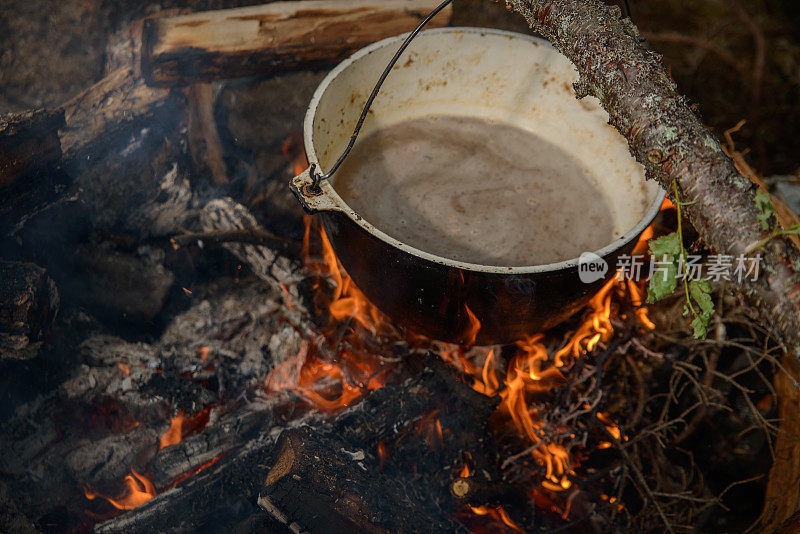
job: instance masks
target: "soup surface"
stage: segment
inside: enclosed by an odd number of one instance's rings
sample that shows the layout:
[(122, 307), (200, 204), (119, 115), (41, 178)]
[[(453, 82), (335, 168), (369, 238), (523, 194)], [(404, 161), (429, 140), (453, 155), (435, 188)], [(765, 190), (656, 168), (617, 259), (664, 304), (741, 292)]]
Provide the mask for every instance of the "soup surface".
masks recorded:
[(334, 188), (355, 211), (370, 223), (390, 236), (421, 250), (458, 261), (486, 265), (523, 266), (552, 263), (578, 257), (583, 251), (594, 251), (610, 243), (618, 237), (609, 203), (584, 166), (562, 150), (538, 136), (508, 124), (474, 118), (447, 116), (431, 116), (405, 121), (376, 131), (360, 139), (333, 179)]

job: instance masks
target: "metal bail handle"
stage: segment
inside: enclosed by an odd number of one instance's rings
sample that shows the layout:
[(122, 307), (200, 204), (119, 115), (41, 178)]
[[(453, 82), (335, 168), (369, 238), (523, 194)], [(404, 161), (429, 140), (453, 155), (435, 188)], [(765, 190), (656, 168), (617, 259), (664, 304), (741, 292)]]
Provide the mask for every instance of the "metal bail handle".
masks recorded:
[(309, 172), (312, 181), (308, 189), (308, 193), (315, 194), (321, 194), (320, 183), (324, 180), (329, 179), (337, 170), (349, 154), (353, 147), (365, 120), (368, 112), (382, 85), (392, 69), (411, 42), (415, 38), (428, 22), (432, 19), (448, 5), (453, 1), (451, 0), (445, 0), (423, 19), (404, 41), (395, 54), (381, 75), (369, 96), (364, 106), (357, 122), (353, 133), (345, 149), (328, 172), (324, 174), (317, 173), (317, 162), (310, 165)]

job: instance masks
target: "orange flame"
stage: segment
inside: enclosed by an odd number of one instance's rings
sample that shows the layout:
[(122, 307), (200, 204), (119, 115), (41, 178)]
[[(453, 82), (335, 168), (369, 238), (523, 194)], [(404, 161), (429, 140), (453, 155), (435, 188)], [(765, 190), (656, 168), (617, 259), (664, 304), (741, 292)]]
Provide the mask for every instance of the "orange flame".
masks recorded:
[(385, 463), (389, 456), (389, 451), (387, 445), (383, 441), (379, 441), (377, 445), (377, 453), (379, 461), (379, 469), (383, 469)]
[(321, 277), (328, 277), (333, 283), (333, 294), (327, 297), (320, 291), (317, 295), (317, 304), (327, 310), (331, 323), (325, 336), (330, 345), (342, 346), (341, 329), (346, 326), (347, 348), (340, 349), (333, 361), (321, 354), (316, 344), (304, 341), (298, 354), (274, 368), (264, 381), (268, 391), (278, 391), (285, 389), (293, 391), (319, 411), (332, 412), (348, 406), (362, 397), (366, 391), (382, 387), (386, 381), (382, 373), (387, 369), (369, 348), (363, 345), (366, 336), (360, 335), (358, 330), (362, 329), (374, 335), (387, 335), (396, 334), (391, 322), (361, 293), (341, 266), (324, 231), (320, 228), (319, 234), (322, 254), (321, 261), (312, 259), (309, 252), (311, 236), (311, 218), (307, 216), (304, 221), (306, 226), (303, 242), (303, 256), (309, 269)]
[(420, 420), (416, 433), (424, 436), (429, 448), (434, 449), (438, 448), (444, 441), (444, 437), (441, 424), (437, 416), (438, 414), (438, 410), (434, 410), (427, 414)]
[(132, 475), (127, 475), (124, 480), (127, 490), (123, 496), (116, 498), (111, 498), (103, 496), (84, 488), (85, 495), (88, 499), (93, 500), (98, 497), (102, 497), (118, 509), (123, 510), (131, 510), (140, 506), (156, 496), (155, 487), (149, 479), (141, 475), (131, 468)]
[(182, 439), (182, 434), (184, 419), (185, 419), (183, 411), (180, 411), (176, 416), (172, 418), (170, 426), (160, 438), (159, 450), (171, 445), (179, 444)]
[(524, 533), (525, 531), (512, 520), (502, 506), (493, 507), (483, 506), (473, 507), (475, 506), (469, 506), (472, 512), (480, 516), (484, 516), (488, 515), (496, 520), (501, 521), (507, 526), (511, 528), (514, 531)]
[(459, 473), (459, 477), (463, 478), (467, 478), (471, 477), (472, 473), (472, 469), (471, 468), (470, 463), (472, 459), (469, 452), (464, 452), (464, 460), (463, 465)]
[[(472, 378), (474, 390), (489, 396), (501, 395), (498, 411), (518, 433), (531, 443), (530, 454), (542, 468), (544, 476), (539, 488), (551, 493), (571, 490), (576, 459), (572, 458), (567, 448), (548, 437), (543, 421), (542, 405), (535, 398), (564, 382), (563, 369), (599, 345), (609, 341), (614, 331), (613, 321), (621, 302), (631, 303), (637, 321), (648, 330), (655, 327), (642, 303), (643, 282), (627, 281), (616, 275), (591, 299), (575, 331), (556, 349), (547, 350), (553, 342), (541, 333), (533, 334), (518, 342), (503, 375), (503, 364), (496, 349), (473, 347), (481, 327), (480, 320), (468, 306), (464, 311), (467, 322), (462, 345), (434, 343), (441, 357)], [(358, 330), (381, 336), (399, 336), (392, 324), (358, 289), (342, 268), (324, 231), (320, 228), (321, 259), (312, 258), (309, 251), (312, 239), (311, 218), (306, 216), (303, 240), (303, 258), (311, 271), (332, 281), (332, 295), (318, 290), (316, 303), (331, 317), (330, 330), (340, 332), (334, 336), (330, 331), (324, 335), (334, 346), (347, 345), (333, 358), (320, 355), (315, 343), (306, 341), (296, 357), (275, 368), (267, 379), (267, 388), (290, 388), (318, 410), (329, 411), (346, 406), (362, 396), (365, 390), (383, 386), (383, 378), (377, 379), (383, 367), (374, 353), (359, 337)], [(441, 425), (434, 411), (422, 419), (417, 430), (432, 447), (444, 438)], [(489, 516), (517, 531), (522, 531), (503, 509), (483, 506), (470, 508), (475, 514)], [(561, 509), (541, 491), (532, 490), (537, 503), (565, 516), (569, 513), (570, 497)], [(654, 234), (651, 226), (642, 235), (633, 253), (641, 254), (647, 251), (647, 242)], [(295, 174), (300, 172), (308, 165), (304, 157), (291, 157)], [(602, 422), (612, 436), (624, 439), (618, 427), (608, 420)], [(382, 467), (388, 454), (385, 443), (378, 444), (378, 458)], [(431, 341), (410, 334), (405, 340), (420, 345)], [(471, 469), (466, 460), (458, 476), (470, 476)], [(352, 335), (346, 344), (340, 344), (342, 328)], [(600, 448), (614, 446), (607, 441), (600, 444)], [(665, 200), (662, 210), (672, 206)], [(360, 380), (353, 381), (353, 370)]]
[(210, 418), (210, 408), (206, 408), (192, 417), (187, 418), (182, 410), (172, 419), (169, 427), (160, 438), (159, 450), (168, 446), (180, 443), (184, 437), (202, 429), (206, 426)]
[(604, 414), (600, 412), (597, 412), (596, 416), (604, 425), (606, 429), (609, 433), (614, 439), (619, 440), (623, 438), (620, 428), (615, 424)]
[(465, 334), (465, 336), (463, 344), (468, 347), (473, 346), (481, 327), (481, 322), (472, 311), (469, 307), (465, 305), (465, 310), (469, 324)]

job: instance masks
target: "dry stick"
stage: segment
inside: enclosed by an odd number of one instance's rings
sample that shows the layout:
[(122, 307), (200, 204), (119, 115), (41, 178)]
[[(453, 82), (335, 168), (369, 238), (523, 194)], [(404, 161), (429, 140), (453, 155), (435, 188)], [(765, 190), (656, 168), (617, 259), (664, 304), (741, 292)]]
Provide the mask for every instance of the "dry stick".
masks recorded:
[[(715, 138), (691, 109), (664, 68), (660, 56), (645, 46), (637, 29), (630, 20), (622, 18), (620, 9), (597, 0), (507, 0), (507, 4), (524, 16), (533, 29), (547, 38), (574, 63), (580, 76), (575, 88), (579, 97), (596, 96), (609, 114), (611, 122), (627, 139), (635, 158), (644, 165), (648, 177), (657, 180), (672, 197), (671, 185), (675, 180), (679, 186), (687, 215), (702, 238), (716, 253), (740, 256), (770, 233), (762, 229), (758, 217), (760, 213), (754, 199), (756, 186), (738, 172)], [(800, 257), (797, 249), (781, 237), (768, 242), (763, 252), (763, 275), (757, 280), (745, 280), (735, 285), (760, 315), (761, 320), (792, 353), (800, 355)]]

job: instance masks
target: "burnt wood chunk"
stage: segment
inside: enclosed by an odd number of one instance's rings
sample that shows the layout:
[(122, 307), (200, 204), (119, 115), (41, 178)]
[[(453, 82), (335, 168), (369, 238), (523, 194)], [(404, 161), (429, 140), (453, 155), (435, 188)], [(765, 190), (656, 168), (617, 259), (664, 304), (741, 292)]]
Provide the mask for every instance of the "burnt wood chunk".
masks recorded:
[(64, 112), (60, 110), (49, 110), (38, 109), (0, 116), (0, 189), (7, 187), (19, 179), (37, 169), (44, 168), (57, 164), (61, 156), (61, 147), (58, 130), (64, 126)]
[[(449, 368), (437, 358), (420, 359), (408, 353), (419, 373), (400, 384), (389, 384), (366, 395), (363, 400), (331, 419), (312, 415), (304, 419), (309, 426), (288, 427), (278, 436), (272, 430), (278, 421), (265, 414), (260, 424), (260, 412), (243, 406), (241, 414), (229, 414), (230, 429), (208, 429), (223, 436), (219, 446), (198, 436), (190, 446), (183, 443), (161, 450), (154, 463), (154, 476), (163, 484), (173, 455), (197, 455), (184, 466), (206, 457), (212, 449), (229, 451), (211, 465), (132, 511), (94, 526), (95, 534), (151, 532), (154, 524), (162, 530), (198, 531), (212, 524), (215, 532), (251, 517), (260, 506), (265, 514), (257, 516), (259, 524), (267, 523), (269, 532), (459, 532), (467, 530), (454, 519), (454, 511), (466, 505), (451, 494), (451, 484), (457, 477), (465, 452), (471, 456), (475, 473), (471, 478), (477, 483), (500, 482), (492, 449), (496, 446), (487, 429), (487, 420), (499, 401), (476, 393), (469, 385), (456, 379)], [(256, 436), (237, 448), (230, 450), (227, 436), (232, 428), (240, 428), (243, 436)], [(230, 517), (232, 508), (243, 510), (243, 518)], [(379, 450), (385, 450), (388, 455), (382, 459)]]
[[(203, 81), (267, 73), (303, 66), (323, 65), (337, 62), (359, 48), (383, 38), (412, 30), (423, 18), (439, 4), (438, 0), (315, 0), (295, 2), (277, 2), (263, 5), (169, 17), (150, 18), (145, 21), (142, 48), (142, 73), (151, 86), (181, 86)], [(445, 26), (449, 20), (452, 8), (448, 8), (429, 23), (429, 27)]]
[(37, 355), (49, 332), (58, 309), (59, 298), (55, 284), (46, 274), (44, 269), (30, 263), (8, 262), (0, 262), (0, 358), (29, 359)]
[(5, 115), (0, 115), (0, 235), (7, 234), (15, 230), (19, 222), (24, 220), (62, 196), (71, 179), (60, 169), (62, 153), (59, 131), (65, 124), (64, 113), (60, 110), (43, 110), (39, 109)]
[(499, 481), (491, 450), (487, 421), (498, 401), (475, 392), (466, 384), (457, 380), (438, 358), (428, 357), (424, 372), (400, 385), (387, 385), (338, 417), (331, 427), (291, 429), (281, 435), (275, 460), (263, 483), (265, 488), (258, 499), (262, 508), (291, 530), (317, 532), (378, 532), (467, 531), (455, 520), (453, 512), (467, 503), (483, 504), (452, 493), (452, 486), (466, 457), (472, 458), (474, 474), (469, 481), (475, 486), (490, 487)]
[(375, 487), (380, 477), (376, 466), (369, 462), (365, 463), (366, 453), (361, 450), (350, 451), (344, 441), (317, 435), (308, 428), (285, 432), (279, 445), (279, 454), (274, 466), (266, 478), (267, 491), (259, 499), (259, 505), (278, 519), (288, 525), (290, 530), (344, 534), (355, 532), (389, 533), (389, 529), (373, 524), (369, 519), (377, 504), (372, 497), (377, 494)]

